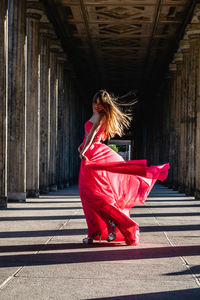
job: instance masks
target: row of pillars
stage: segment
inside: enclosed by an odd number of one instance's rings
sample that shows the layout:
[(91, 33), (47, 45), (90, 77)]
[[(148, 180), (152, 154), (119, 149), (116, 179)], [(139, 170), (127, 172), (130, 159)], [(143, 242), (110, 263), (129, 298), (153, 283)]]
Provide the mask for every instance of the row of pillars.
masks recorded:
[(148, 144), (148, 149), (147, 153), (151, 153), (151, 161), (170, 162), (170, 169), (169, 176), (166, 182), (168, 186), (190, 195), (194, 195), (200, 199), (200, 5), (198, 4), (195, 9), (193, 17), (190, 23), (186, 27), (183, 39), (179, 42), (179, 46), (177, 51), (174, 55), (173, 59), (169, 66), (169, 69), (161, 86), (158, 93), (154, 108), (156, 112), (152, 127), (150, 130), (151, 140)]
[(0, 124), (0, 207), (6, 207), (8, 200), (25, 201), (26, 197), (37, 196), (42, 193), (68, 186), (77, 180), (79, 164), (79, 157), (75, 150), (81, 139), (80, 127), (84, 118), (82, 106), (84, 105), (83, 98), (80, 102), (80, 89), (77, 84), (72, 68), (51, 23), (45, 13), (45, 9), (40, 1), (12, 0), (1, 0), (0, 5)]

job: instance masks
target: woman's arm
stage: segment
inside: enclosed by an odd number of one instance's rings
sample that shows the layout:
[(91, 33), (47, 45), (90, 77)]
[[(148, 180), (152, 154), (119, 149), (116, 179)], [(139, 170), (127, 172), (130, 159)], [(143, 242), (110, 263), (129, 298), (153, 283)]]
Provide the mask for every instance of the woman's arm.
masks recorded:
[(102, 114), (98, 114), (97, 118), (93, 123), (93, 125), (90, 131), (87, 136), (84, 146), (81, 152), (80, 153), (80, 158), (85, 158), (87, 159), (84, 154), (88, 149), (92, 143), (93, 140), (95, 136), (102, 124), (103, 119), (103, 115)]

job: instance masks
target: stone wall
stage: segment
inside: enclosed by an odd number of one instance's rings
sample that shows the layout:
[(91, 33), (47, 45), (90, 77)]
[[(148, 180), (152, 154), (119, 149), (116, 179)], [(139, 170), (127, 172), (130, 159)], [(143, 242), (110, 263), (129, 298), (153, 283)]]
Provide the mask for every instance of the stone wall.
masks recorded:
[(8, 4), (6, 0), (2, 0), (0, 3), (0, 67), (0, 123), (0, 207), (6, 207), (7, 199), (7, 124), (8, 112), (7, 108), (8, 102), (6, 89), (7, 85), (6, 79), (7, 67), (6, 69), (7, 61), (7, 57), (8, 53), (4, 50), (7, 48), (7, 32), (6, 28), (7, 16), (7, 6)]

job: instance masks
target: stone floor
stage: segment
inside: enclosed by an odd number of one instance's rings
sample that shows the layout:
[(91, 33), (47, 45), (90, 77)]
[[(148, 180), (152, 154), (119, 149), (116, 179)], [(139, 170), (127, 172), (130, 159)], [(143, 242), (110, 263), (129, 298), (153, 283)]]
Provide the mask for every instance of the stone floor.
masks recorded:
[(157, 184), (151, 193), (145, 205), (137, 207), (132, 210), (132, 218), (139, 223), (141, 231), (141, 242), (139, 246), (127, 246), (122, 243), (95, 242), (92, 246), (82, 245), (81, 241), (87, 234), (87, 228), (78, 193), (77, 186), (64, 190), (41, 196), (37, 199), (28, 199), (26, 203), (10, 203), (7, 210), (0, 210), (0, 219), (1, 223), (0, 232), (0, 299), (4, 300), (77, 299), (148, 299), (200, 299), (200, 201)]

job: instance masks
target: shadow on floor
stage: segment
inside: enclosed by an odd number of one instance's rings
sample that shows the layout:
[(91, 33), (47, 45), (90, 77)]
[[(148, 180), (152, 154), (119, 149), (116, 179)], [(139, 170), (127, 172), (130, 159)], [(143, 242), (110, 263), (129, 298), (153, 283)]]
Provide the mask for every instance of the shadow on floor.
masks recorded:
[[(74, 204), (78, 203), (77, 204), (81, 203), (81, 200), (75, 201), (65, 200), (65, 198), (63, 198), (58, 200), (62, 200), (62, 199), (64, 200), (62, 201), (52, 201), (54, 200), (50, 201), (52, 200), (48, 201), (40, 201), (42, 200), (30, 201), (26, 202), (27, 206), (29, 204), (37, 204), (35, 205), (40, 204), (72, 204), (70, 203)], [(20, 205), (21, 203), (17, 203)], [(24, 205), (26, 203), (22, 203)], [(57, 197), (52, 198), (54, 199)], [(8, 206), (7, 211), (9, 208)]]
[(191, 274), (191, 273), (196, 274), (200, 274), (200, 267), (199, 265), (197, 266), (190, 266), (190, 268), (186, 270), (179, 272), (175, 272), (163, 274), (165, 275), (172, 276), (176, 275), (180, 275)]
[[(165, 258), (171, 257), (188, 256), (194, 256), (199, 255), (200, 251), (200, 246), (190, 246), (168, 247), (149, 248), (141, 249), (133, 248), (127, 249), (127, 245), (125, 249), (99, 250), (95, 251), (65, 252), (47, 253), (49, 252), (35, 254), (31, 254), (7, 255), (1, 256), (0, 267), (12, 267), (21, 266), (48, 265), (57, 264), (55, 265), (63, 264), (86, 263), (88, 262), (121, 261), (148, 259)], [(61, 250), (68, 249), (68, 244), (49, 244), (43, 246), (41, 250), (44, 251), (50, 251), (56, 247), (60, 246)], [(95, 243), (93, 247), (102, 247), (100, 243)], [(84, 248), (82, 244), (78, 244), (80, 248)], [(77, 243), (73, 245), (77, 248)]]
[[(50, 207), (33, 206), (21, 207), (21, 205), (20, 205), (16, 207), (9, 208), (9, 210), (9, 211), (32, 210), (71, 210), (82, 209), (82, 206), (68, 206), (70, 207), (62, 206), (56, 206), (58, 207), (52, 206), (54, 207), (48, 206)], [(163, 208), (161, 209), (168, 208), (172, 209), (177, 208), (193, 208), (200, 207), (200, 204), (189, 204), (187, 205), (156, 205), (149, 207), (152, 209), (156, 208), (154, 209)], [(149, 206), (138, 206), (133, 208), (133, 209), (136, 213), (138, 209), (145, 209)], [(68, 203), (66, 204), (70, 203), (68, 201), (64, 202), (64, 201), (62, 202), (53, 202), (55, 203), (63, 204)], [(52, 202), (44, 202), (44, 204), (51, 204)], [(33, 204), (37, 205), (39, 203), (34, 202), (30, 203)], [(76, 202), (71, 202), (72, 203), (76, 205)], [(79, 204), (77, 201), (77, 205)], [(7, 211), (8, 209), (4, 209)], [(193, 214), (193, 212), (190, 213)], [(134, 214), (133, 215), (134, 217)]]
[[(6, 217), (0, 217), (0, 222), (7, 221), (22, 221), (41, 220), (56, 220), (81, 219), (85, 219), (85, 216), (83, 215), (56, 215), (54, 216), (22, 216), (12, 217), (14, 216)], [(135, 219), (136, 218), (142, 218), (161, 217), (180, 217), (184, 216), (187, 217), (191, 216), (190, 217), (200, 216), (200, 212), (191, 212), (187, 213), (148, 213), (140, 214), (134, 213), (136, 214), (131, 214), (131, 218)]]
[[(32, 207), (34, 206), (28, 207), (19, 207), (21, 206), (14, 208), (9, 208), (9, 211), (13, 211), (34, 210), (32, 211), (39, 210), (39, 211), (46, 210), (53, 210), (51, 211), (58, 210), (71, 210), (82, 209), (82, 206), (64, 207), (59, 207), (61, 206), (57, 207)], [(36, 204), (35, 202), (34, 204)], [(6, 208), (5, 210), (7, 210)]]
[[(0, 232), (0, 238), (13, 238), (30, 237), (51, 236), (58, 236), (79, 235), (87, 235), (88, 230), (83, 228), (83, 229), (78, 228), (76, 229), (71, 229), (51, 230), (46, 230), (26, 231), (12, 231)], [(193, 225), (188, 224), (190, 225), (173, 225), (153, 226), (140, 226), (140, 231), (143, 232), (155, 232), (172, 231), (170, 232), (179, 231), (199, 231), (200, 229), (200, 225), (192, 224)], [(1, 252), (1, 247), (0, 250)]]
[[(163, 292), (153, 293), (140, 294), (130, 295), (126, 295), (113, 297), (93, 298), (87, 299), (88, 300), (170, 300), (178, 300), (176, 299), (186, 300), (190, 299), (195, 300), (199, 300), (200, 298), (200, 289), (198, 288), (193, 288), (195, 289), (179, 290), (175, 290)], [(86, 299), (82, 299), (85, 300), (87, 300)]]

